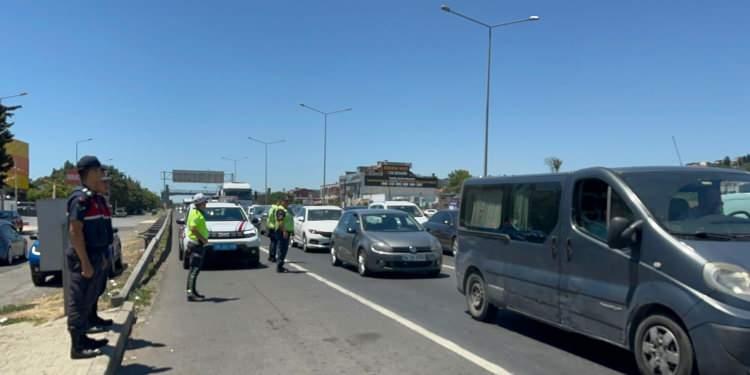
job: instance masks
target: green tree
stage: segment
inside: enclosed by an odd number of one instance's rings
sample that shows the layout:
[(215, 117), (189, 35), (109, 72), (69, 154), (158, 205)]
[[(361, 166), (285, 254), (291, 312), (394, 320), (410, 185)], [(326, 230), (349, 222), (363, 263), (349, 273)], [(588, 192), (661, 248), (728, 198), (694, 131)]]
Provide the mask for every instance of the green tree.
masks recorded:
[(549, 157), (545, 159), (545, 164), (549, 167), (551, 172), (554, 173), (559, 173), (561, 167), (563, 163), (564, 162), (560, 159), (556, 157)]
[(453, 171), (449, 173), (448, 178), (448, 183), (446, 189), (447, 192), (458, 193), (463, 185), (464, 181), (472, 177), (472, 176), (468, 170), (460, 169)]
[(725, 157), (722, 162), (722, 165), (726, 167), (731, 167), (731, 160), (729, 156), (725, 156)]
[(19, 106), (15, 106), (7, 107), (0, 104), (0, 187), (4, 187), (7, 173), (14, 165), (12, 157), (7, 152), (5, 147), (9, 142), (13, 141), (14, 137), (10, 130), (14, 123), (10, 121), (13, 116), (13, 111), (21, 107)]

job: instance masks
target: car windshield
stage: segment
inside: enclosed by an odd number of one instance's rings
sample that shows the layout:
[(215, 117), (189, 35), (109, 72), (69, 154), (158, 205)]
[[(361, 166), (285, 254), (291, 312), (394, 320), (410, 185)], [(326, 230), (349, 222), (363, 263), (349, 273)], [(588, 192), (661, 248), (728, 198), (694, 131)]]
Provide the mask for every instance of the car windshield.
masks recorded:
[(421, 231), (422, 227), (411, 217), (407, 215), (385, 213), (387, 214), (376, 214), (364, 215), (363, 225), (365, 231), (376, 232), (414, 232)]
[(679, 173), (641, 173), (625, 174), (623, 178), (645, 204), (658, 221), (666, 230), (675, 235), (697, 237), (703, 239), (715, 239), (720, 240), (746, 238), (750, 237), (750, 193), (744, 193), (750, 186), (750, 174), (745, 174), (715, 171), (708, 171), (701, 173), (691, 171)]
[(320, 209), (312, 210), (312, 209), (308, 211), (308, 221), (335, 221), (339, 220), (342, 214), (342, 210), (326, 209)]
[(391, 209), (402, 211), (410, 214), (415, 217), (421, 217), (423, 216), (421, 211), (418, 207), (409, 205), (389, 205), (388, 208)]
[(269, 206), (258, 206), (253, 209), (253, 214), (256, 215), (262, 215), (262, 214), (267, 212), (269, 208)]
[(241, 208), (237, 207), (230, 207), (226, 208), (222, 207), (209, 207), (205, 209), (205, 215), (206, 221), (246, 221), (245, 216)]

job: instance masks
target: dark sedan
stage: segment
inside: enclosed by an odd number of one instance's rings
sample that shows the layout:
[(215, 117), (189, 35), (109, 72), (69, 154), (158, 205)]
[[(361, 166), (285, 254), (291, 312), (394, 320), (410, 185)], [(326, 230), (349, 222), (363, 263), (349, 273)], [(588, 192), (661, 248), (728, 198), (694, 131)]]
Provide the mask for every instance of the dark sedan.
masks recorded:
[(346, 263), (357, 266), (360, 276), (367, 276), (373, 273), (386, 271), (394, 272), (426, 273), (432, 276), (440, 275), (442, 264), (442, 248), (440, 242), (426, 231), (415, 219), (405, 212), (394, 210), (355, 210), (345, 212), (332, 236), (331, 255), (332, 264), (336, 266)]
[(438, 212), (430, 218), (428, 222), (424, 224), (425, 229), (437, 238), (441, 244), (444, 252), (449, 252), (455, 256), (457, 249), (457, 230), (458, 210), (444, 210)]

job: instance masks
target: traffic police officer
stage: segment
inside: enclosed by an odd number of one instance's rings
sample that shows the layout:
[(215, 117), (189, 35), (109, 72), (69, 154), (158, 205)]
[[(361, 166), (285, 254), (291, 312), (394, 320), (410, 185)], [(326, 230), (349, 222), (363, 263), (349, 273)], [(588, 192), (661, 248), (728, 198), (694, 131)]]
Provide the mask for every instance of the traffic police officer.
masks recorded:
[(190, 210), (187, 221), (189, 242), (188, 246), (190, 259), (190, 268), (187, 280), (187, 287), (186, 291), (188, 300), (192, 301), (205, 298), (196, 289), (197, 278), (202, 267), (205, 254), (205, 249), (208, 244), (209, 231), (206, 224), (205, 215), (205, 211), (208, 198), (201, 193), (194, 195), (193, 201), (194, 209)]
[(68, 327), (71, 337), (71, 359), (91, 358), (101, 354), (100, 348), (108, 344), (107, 340), (94, 340), (86, 336), (86, 332), (95, 325), (111, 324), (95, 315), (97, 300), (102, 291), (102, 284), (106, 282), (107, 254), (109, 245), (113, 243), (113, 232), (110, 211), (106, 200), (103, 196), (107, 190), (104, 171), (98, 159), (92, 156), (85, 156), (76, 163), (83, 186), (76, 189), (68, 199), (68, 227), (71, 246), (66, 250), (67, 266), (66, 270), (69, 274), (68, 295)]
[(294, 221), (292, 215), (287, 209), (288, 201), (287, 199), (283, 199), (281, 205), (277, 207), (274, 213), (275, 226), (276, 228), (274, 235), (276, 237), (277, 266), (276, 271), (280, 273), (288, 271), (284, 267), (285, 260), (292, 235), (294, 231)]
[(268, 262), (277, 262), (278, 239), (276, 235), (277, 224), (276, 213), (277, 209), (285, 206), (286, 201), (287, 200), (283, 199), (270, 207), (267, 219), (267, 223), (266, 228), (268, 236), (270, 241)]

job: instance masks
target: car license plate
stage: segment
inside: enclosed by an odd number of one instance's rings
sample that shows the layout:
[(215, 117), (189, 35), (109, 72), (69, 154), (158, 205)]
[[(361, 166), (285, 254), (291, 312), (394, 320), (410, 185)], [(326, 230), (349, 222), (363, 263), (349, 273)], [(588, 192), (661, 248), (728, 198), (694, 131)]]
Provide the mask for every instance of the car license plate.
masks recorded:
[(411, 254), (407, 255), (403, 255), (402, 258), (405, 261), (425, 261), (426, 259), (426, 255), (424, 254)]
[(226, 243), (228, 244), (224, 244), (218, 243), (220, 244), (214, 244), (212, 245), (214, 250), (217, 251), (227, 251), (236, 250), (237, 246), (236, 244)]

